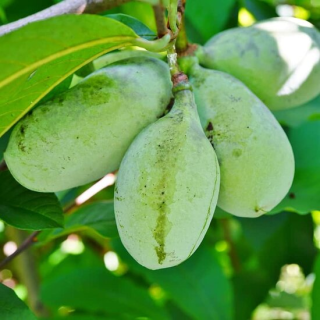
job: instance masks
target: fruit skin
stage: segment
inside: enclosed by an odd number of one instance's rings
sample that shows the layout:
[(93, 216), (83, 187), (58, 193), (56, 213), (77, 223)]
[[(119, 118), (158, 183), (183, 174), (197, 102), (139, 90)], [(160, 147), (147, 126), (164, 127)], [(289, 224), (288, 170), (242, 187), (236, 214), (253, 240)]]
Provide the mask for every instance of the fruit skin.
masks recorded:
[(218, 163), (214, 150), (202, 130), (191, 90), (184, 90), (176, 93), (174, 106), (168, 114), (142, 131), (133, 142), (122, 161), (116, 184), (114, 205), (117, 225), (122, 242), (130, 254), (142, 265), (150, 269), (157, 269), (171, 267), (179, 264), (188, 258), (197, 248), (201, 242), (208, 228), (216, 206), (220, 179)]
[(220, 192), (217, 206), (234, 215), (244, 217), (257, 217), (271, 210), (285, 197), (292, 183), (294, 172), (294, 159), (291, 146), (282, 128), (269, 110), (246, 86), (232, 76), (222, 72), (205, 69), (195, 64), (187, 70), (194, 90), (195, 98), (203, 128), (215, 149), (220, 165), (221, 179)]
[(164, 112), (172, 96), (171, 90), (172, 86), (168, 66), (162, 61), (152, 58), (141, 57), (124, 60), (97, 71), (90, 75), (73, 88), (37, 108), (18, 123), (12, 132), (8, 147), (5, 153), (5, 159), (9, 169), (18, 182), (29, 189), (42, 192), (54, 192), (82, 185), (100, 178), (107, 173), (118, 169), (123, 156), (136, 135), (145, 127), (159, 118)]
[(209, 40), (202, 51), (200, 47), (198, 54), (200, 62), (203, 66), (229, 73), (243, 82), (272, 110), (279, 110), (298, 106), (312, 99), (320, 93), (319, 79), (320, 75), (320, 34), (313, 25), (306, 21), (294, 18), (275, 18), (258, 23), (246, 28), (235, 28), (223, 32)]

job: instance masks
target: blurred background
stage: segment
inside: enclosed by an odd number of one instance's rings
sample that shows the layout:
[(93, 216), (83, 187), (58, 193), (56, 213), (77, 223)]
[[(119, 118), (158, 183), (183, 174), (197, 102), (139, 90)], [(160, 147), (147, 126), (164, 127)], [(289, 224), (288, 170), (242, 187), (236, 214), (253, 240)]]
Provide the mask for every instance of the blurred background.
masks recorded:
[[(177, 267), (158, 271), (150, 271), (139, 265), (130, 257), (122, 245), (116, 229), (112, 202), (114, 177), (110, 174), (99, 186), (92, 184), (56, 194), (66, 210), (65, 228), (42, 232), (33, 248), (17, 258), (0, 271), (0, 281), (14, 290), (39, 318), (80, 320), (123, 319), (234, 319), (238, 320), (253, 319), (257, 320), (272, 319), (320, 319), (320, 260), (318, 252), (320, 247), (320, 96), (300, 107), (275, 113), (276, 117), (284, 127), (293, 147), (297, 163), (296, 177), (290, 193), (278, 207), (269, 214), (256, 219), (237, 218), (217, 210), (204, 241), (197, 251), (189, 260)], [(240, 26), (246, 27), (257, 21), (279, 16), (290, 16), (308, 20), (320, 29), (320, 0), (187, 0), (186, 21), (188, 35), (190, 42), (203, 44), (215, 34), (229, 28)], [(0, 24), (5, 24), (39, 11), (57, 2), (52, 0), (0, 0)], [(12, 253), (30, 233), (5, 225), (0, 219), (0, 261)], [(135, 17), (155, 31), (153, 12), (149, 5), (139, 2), (130, 2), (106, 13), (125, 13)], [(8, 138), (8, 134), (0, 139), (0, 160)], [(90, 187), (91, 193), (82, 195)]]

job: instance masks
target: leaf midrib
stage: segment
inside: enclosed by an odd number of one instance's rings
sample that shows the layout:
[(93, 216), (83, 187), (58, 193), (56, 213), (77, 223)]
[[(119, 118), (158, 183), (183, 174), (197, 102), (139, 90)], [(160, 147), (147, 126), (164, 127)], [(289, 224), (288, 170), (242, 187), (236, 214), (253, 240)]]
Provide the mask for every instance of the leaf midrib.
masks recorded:
[[(17, 72), (11, 76), (1, 81), (0, 82), (0, 89), (15, 80), (29, 72), (33, 71), (39, 67), (45, 64), (57, 59), (68, 55), (78, 51), (103, 44), (110, 43), (114, 43), (121, 42), (122, 46), (126, 46), (130, 44), (132, 40), (136, 40), (136, 37), (128, 36), (118, 36), (116, 37), (109, 37), (101, 39), (83, 43), (81, 45), (77, 45), (55, 53), (55, 54), (50, 55), (45, 58), (33, 63)], [(122, 41), (127, 41), (130, 43), (125, 43)]]

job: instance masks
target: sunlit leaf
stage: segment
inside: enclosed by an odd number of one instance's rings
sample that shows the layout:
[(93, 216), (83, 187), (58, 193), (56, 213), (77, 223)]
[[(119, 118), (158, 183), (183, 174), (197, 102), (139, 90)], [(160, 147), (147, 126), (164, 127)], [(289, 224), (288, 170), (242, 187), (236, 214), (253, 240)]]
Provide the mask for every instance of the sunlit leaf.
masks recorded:
[(33, 23), (1, 37), (0, 42), (0, 136), (5, 132), (53, 88), (82, 66), (99, 56), (114, 49), (132, 44), (138, 37), (130, 28), (113, 19), (92, 15), (65, 15)]

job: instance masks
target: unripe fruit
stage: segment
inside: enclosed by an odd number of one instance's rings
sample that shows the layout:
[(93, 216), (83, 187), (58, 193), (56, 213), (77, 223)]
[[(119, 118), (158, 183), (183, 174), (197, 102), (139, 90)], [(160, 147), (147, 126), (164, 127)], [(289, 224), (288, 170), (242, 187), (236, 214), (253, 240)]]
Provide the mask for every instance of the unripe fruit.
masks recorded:
[(298, 106), (312, 99), (320, 93), (320, 35), (313, 25), (306, 21), (293, 18), (275, 18), (258, 23), (246, 28), (236, 28), (225, 31), (212, 38), (199, 52), (200, 63), (206, 67), (223, 71), (232, 75), (240, 80), (250, 88), (271, 110), (279, 110)]
[(193, 87), (200, 118), (207, 135), (214, 147), (219, 161), (221, 176), (221, 183), (218, 206), (224, 210), (237, 216), (246, 217), (257, 217), (274, 208), (286, 195), (292, 183), (294, 172), (294, 161), (292, 149), (285, 133), (272, 114), (262, 102), (243, 84), (233, 77), (222, 72), (202, 68), (196, 64), (189, 69), (190, 81)]
[(12, 133), (5, 155), (6, 162), (11, 172), (18, 182), (30, 189), (42, 192), (53, 192), (78, 186), (98, 179), (107, 173), (118, 169), (123, 156), (136, 135), (145, 127), (159, 118), (164, 112), (171, 98), (171, 90), (172, 86), (168, 66), (162, 61), (152, 58), (133, 58), (115, 63), (90, 75), (73, 88), (36, 109), (17, 124)]
[(215, 153), (210, 143), (203, 132), (196, 109), (192, 92), (188, 90), (183, 90), (176, 93), (174, 106), (168, 114), (142, 131), (133, 142), (122, 161), (118, 175), (115, 194), (115, 212), (118, 229), (122, 242), (130, 254), (142, 265), (150, 269), (157, 269), (171, 267), (179, 264), (188, 258), (197, 248), (201, 242), (208, 228), (216, 206), (219, 187), (219, 168)]

